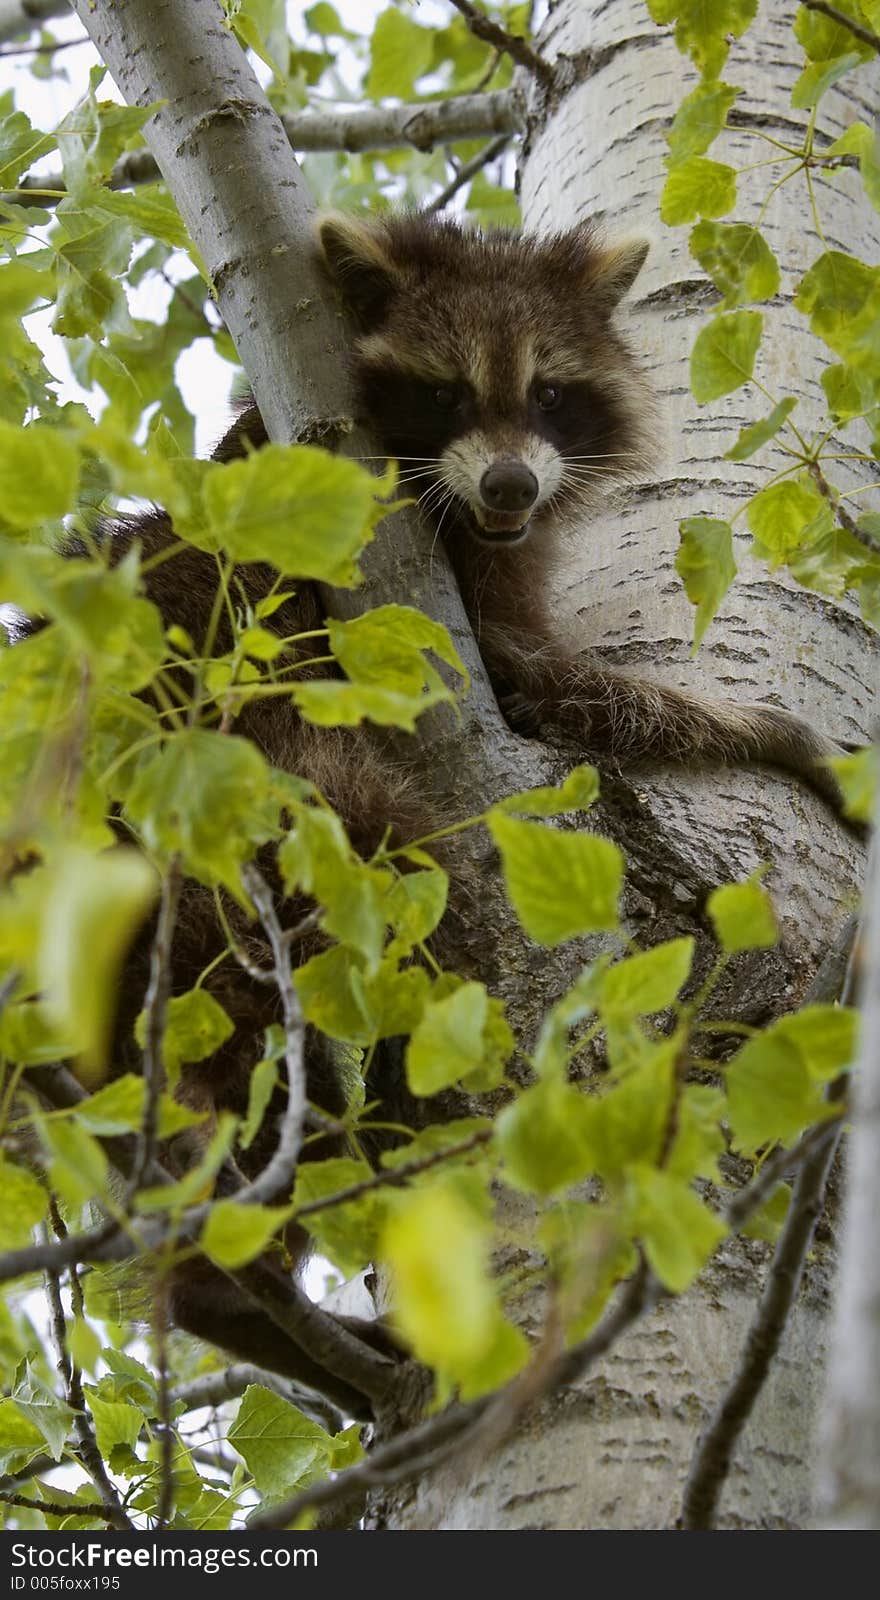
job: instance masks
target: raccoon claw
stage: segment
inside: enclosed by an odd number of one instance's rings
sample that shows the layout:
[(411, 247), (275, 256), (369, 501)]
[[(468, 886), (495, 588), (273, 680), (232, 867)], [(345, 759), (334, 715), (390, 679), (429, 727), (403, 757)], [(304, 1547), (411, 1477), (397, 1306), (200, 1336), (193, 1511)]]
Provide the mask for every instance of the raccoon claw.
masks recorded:
[(499, 697), (499, 705), (503, 715), (512, 731), (525, 738), (536, 738), (540, 736), (543, 724), (540, 705), (525, 694), (515, 691)]

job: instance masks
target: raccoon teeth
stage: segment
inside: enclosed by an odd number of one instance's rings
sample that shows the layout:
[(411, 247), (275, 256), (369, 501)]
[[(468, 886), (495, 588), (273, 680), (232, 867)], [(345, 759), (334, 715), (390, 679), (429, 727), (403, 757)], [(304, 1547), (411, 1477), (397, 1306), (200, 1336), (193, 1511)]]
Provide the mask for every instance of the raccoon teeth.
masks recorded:
[(529, 518), (517, 513), (504, 513), (479, 510), (474, 513), (477, 524), (482, 532), (495, 536), (507, 536), (511, 537), (523, 531), (527, 525)]

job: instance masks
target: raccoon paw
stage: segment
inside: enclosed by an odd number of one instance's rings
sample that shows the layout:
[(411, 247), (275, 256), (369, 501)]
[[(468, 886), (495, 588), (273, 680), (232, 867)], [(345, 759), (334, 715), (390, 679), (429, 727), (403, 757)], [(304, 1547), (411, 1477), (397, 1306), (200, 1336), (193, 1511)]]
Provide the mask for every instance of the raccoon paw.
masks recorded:
[(525, 738), (540, 738), (544, 723), (541, 704), (518, 690), (499, 696), (499, 706), (506, 721), (513, 732)]

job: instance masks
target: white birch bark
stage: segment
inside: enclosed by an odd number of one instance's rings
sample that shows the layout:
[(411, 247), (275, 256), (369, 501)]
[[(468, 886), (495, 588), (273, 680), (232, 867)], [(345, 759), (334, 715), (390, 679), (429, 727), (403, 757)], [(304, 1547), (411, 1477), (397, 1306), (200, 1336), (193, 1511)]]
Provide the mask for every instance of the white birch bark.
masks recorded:
[[(693, 617), (674, 567), (679, 519), (698, 514), (728, 517), (779, 468), (772, 449), (739, 466), (721, 459), (741, 426), (764, 415), (770, 404), (749, 388), (702, 409), (689, 392), (689, 349), (715, 294), (687, 252), (687, 230), (664, 230), (658, 218), (666, 131), (681, 99), (697, 80), (666, 31), (655, 28), (641, 0), (556, 0), (538, 47), (579, 61), (580, 80), (545, 111), (535, 102), (521, 178), (524, 221), (534, 231), (565, 229), (581, 216), (600, 215), (623, 232), (650, 231), (657, 239), (631, 312), (631, 333), (657, 389), (667, 430), (658, 476), (622, 493), (588, 526), (561, 598), (581, 619), (585, 644), (605, 651), (611, 660), (722, 700), (772, 699), (806, 715), (839, 739), (859, 739), (869, 733), (877, 648), (856, 609), (808, 593), (747, 558), (739, 538), (740, 577), (694, 662), (689, 659)], [(616, 1346), (596, 1372), (548, 1401), (490, 1461), (450, 1464), (374, 1507), (373, 1526), (418, 1529), (639, 1529), (675, 1527), (687, 1465), (699, 1431), (728, 1382), (758, 1297), (769, 1250), (755, 1242), (733, 1241), (682, 1300), (661, 1305)], [(794, 1005), (857, 895), (863, 856), (814, 797), (776, 773), (653, 769), (619, 795), (623, 806), (607, 822), (631, 847), (631, 914), (638, 915), (647, 944), (674, 932), (701, 932), (700, 908), (706, 889), (773, 860), (767, 880), (785, 930), (782, 951), (734, 963), (718, 1012), (759, 1022)], [(743, 1434), (721, 1502), (720, 1528), (789, 1529), (811, 1526), (817, 1409), (823, 1374), (834, 1256), (826, 1233), (819, 1241), (777, 1361)], [(783, 266), (782, 292), (768, 308), (758, 376), (775, 395), (796, 394), (806, 428), (822, 420), (821, 351), (790, 304), (793, 284), (823, 247), (813, 229), (802, 181), (792, 180), (771, 202), (763, 227)], [(790, 29), (794, 4), (774, 2), (731, 54), (724, 80), (743, 85), (738, 131), (710, 154), (743, 166), (769, 153), (750, 126), (784, 138), (805, 120), (788, 103), (799, 65)], [(880, 220), (864, 202), (857, 173), (840, 173), (816, 184), (827, 240), (875, 260), (880, 246)], [(866, 68), (824, 98), (819, 126), (833, 138), (856, 117), (873, 118), (880, 98), (876, 68)], [(754, 218), (765, 171), (742, 179), (737, 217)], [(525, 1325), (540, 1326), (540, 1307), (523, 1307)]]
[(847, 1161), (847, 1197), (843, 1215), (841, 1263), (830, 1356), (828, 1386), (823, 1409), (822, 1448), (818, 1489), (821, 1527), (834, 1531), (880, 1530), (880, 1253), (877, 1246), (877, 1223), (880, 1212), (880, 851), (874, 850), (866, 899), (867, 925), (862, 1003), (862, 1034), (854, 1090), (853, 1127)]

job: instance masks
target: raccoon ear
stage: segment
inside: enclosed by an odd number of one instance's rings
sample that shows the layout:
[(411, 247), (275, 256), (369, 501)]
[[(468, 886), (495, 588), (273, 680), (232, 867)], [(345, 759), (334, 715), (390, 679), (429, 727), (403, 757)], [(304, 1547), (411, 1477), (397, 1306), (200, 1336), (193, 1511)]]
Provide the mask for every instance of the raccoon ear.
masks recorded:
[(650, 240), (642, 235), (622, 239), (601, 247), (588, 275), (587, 284), (593, 297), (600, 299), (608, 311), (612, 311), (632, 286), (644, 263), (650, 248)]
[(401, 282), (402, 274), (393, 256), (388, 232), (380, 222), (344, 213), (328, 213), (319, 218), (317, 229), (319, 247), (325, 264), (350, 308), (363, 323), (371, 324), (379, 321), (391, 296)]

